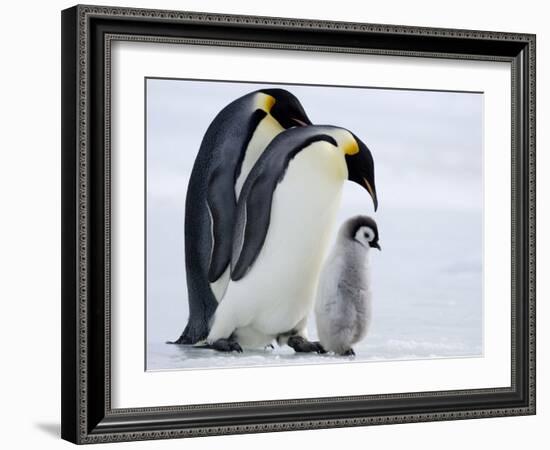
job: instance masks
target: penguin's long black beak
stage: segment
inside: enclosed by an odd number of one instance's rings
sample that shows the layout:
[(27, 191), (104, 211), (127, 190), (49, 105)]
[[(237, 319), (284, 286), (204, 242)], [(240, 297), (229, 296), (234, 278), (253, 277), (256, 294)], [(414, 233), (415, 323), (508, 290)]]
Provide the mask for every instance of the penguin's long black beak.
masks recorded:
[(295, 118), (291, 118), (292, 121), (298, 126), (304, 127), (305, 126), (312, 125), (311, 121), (307, 117), (302, 117), (302, 119)]
[(358, 151), (352, 154), (345, 154), (346, 162), (348, 170), (348, 179), (359, 184), (369, 192), (374, 204), (374, 210), (376, 211), (378, 206), (378, 202), (375, 183), (374, 162), (371, 152), (365, 144), (355, 136), (354, 137), (358, 145)]

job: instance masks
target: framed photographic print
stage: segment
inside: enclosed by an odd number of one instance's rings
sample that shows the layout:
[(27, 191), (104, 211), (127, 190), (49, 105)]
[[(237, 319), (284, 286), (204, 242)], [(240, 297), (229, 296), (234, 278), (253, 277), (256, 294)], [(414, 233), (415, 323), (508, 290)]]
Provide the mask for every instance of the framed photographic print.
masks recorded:
[(76, 443), (87, 443), (535, 414), (535, 35), (91, 6), (76, 6), (62, 11), (62, 437)]

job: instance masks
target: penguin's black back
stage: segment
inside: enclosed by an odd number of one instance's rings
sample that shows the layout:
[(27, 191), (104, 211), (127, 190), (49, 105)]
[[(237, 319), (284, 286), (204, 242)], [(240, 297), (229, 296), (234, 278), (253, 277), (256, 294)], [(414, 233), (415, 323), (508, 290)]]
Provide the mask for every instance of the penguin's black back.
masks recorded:
[(207, 129), (194, 163), (188, 186), (185, 209), (185, 255), (189, 309), (189, 322), (181, 338), (184, 343), (194, 343), (206, 337), (210, 320), (218, 304), (210, 286), (210, 281), (214, 281), (221, 276), (230, 263), (233, 230), (236, 211), (235, 182), (239, 175), (246, 148), (255, 129), (266, 113), (261, 110), (254, 111), (254, 99), (256, 91), (238, 99), (226, 106), (215, 118)]

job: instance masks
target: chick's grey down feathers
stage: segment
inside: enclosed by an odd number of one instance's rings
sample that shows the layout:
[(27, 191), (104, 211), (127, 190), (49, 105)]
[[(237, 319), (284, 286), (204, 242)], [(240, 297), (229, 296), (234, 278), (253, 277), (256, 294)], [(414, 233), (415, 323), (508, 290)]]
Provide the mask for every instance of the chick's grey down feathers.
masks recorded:
[(324, 349), (343, 355), (353, 355), (352, 346), (364, 338), (368, 330), (371, 319), (371, 304), (372, 296), (370, 288), (370, 276), (368, 256), (370, 249), (369, 242), (361, 242), (355, 239), (357, 232), (363, 227), (367, 227), (374, 232), (373, 244), (378, 242), (378, 230), (375, 223), (370, 217), (362, 216), (357, 216), (348, 220), (341, 226), (334, 246), (322, 270), (319, 281), (315, 311), (319, 340)]

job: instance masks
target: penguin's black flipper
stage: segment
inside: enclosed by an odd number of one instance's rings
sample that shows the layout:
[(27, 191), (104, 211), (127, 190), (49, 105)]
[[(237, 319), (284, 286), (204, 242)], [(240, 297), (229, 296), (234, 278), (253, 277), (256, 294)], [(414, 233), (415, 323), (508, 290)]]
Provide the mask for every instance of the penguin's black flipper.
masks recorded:
[(227, 268), (230, 263), (232, 246), (231, 237), (233, 232), (236, 209), (235, 191), (232, 188), (233, 181), (228, 182), (227, 177), (233, 178), (233, 174), (228, 172), (226, 168), (222, 167), (217, 167), (212, 173), (208, 180), (207, 197), (207, 203), (210, 216), (212, 236), (212, 250), (210, 264), (208, 271), (208, 280), (212, 283), (219, 279)]
[(234, 248), (238, 249), (238, 243), (242, 243), (242, 247), (233, 253), (234, 260), (232, 264), (231, 274), (231, 278), (236, 281), (243, 277), (254, 262), (262, 247), (266, 237), (269, 226), (271, 211), (271, 204), (274, 188), (270, 179), (266, 176), (260, 176), (256, 181), (252, 190), (248, 193), (246, 201), (242, 206), (243, 211), (238, 217), (236, 225), (234, 243)]
[(210, 215), (212, 238), (212, 249), (210, 263), (208, 270), (208, 279), (211, 284), (219, 279), (228, 267), (231, 261), (232, 241), (237, 204), (234, 187), (241, 171), (241, 167), (246, 151), (246, 146), (252, 137), (254, 131), (266, 114), (264, 110), (256, 110), (250, 117), (246, 128), (243, 133), (244, 139), (240, 135), (238, 139), (233, 136), (227, 137), (219, 146), (219, 152), (216, 163), (208, 176), (206, 193), (208, 210)]
[(294, 156), (302, 150), (312, 144), (319, 141), (325, 141), (337, 146), (336, 141), (330, 136), (321, 132), (318, 127), (311, 126), (300, 128), (294, 128), (281, 133), (270, 143), (251, 171), (241, 191), (237, 206), (231, 263), (231, 279), (236, 281), (244, 277), (247, 272), (254, 263), (265, 241), (270, 221), (272, 200), (277, 184), (282, 181), (289, 163)]

